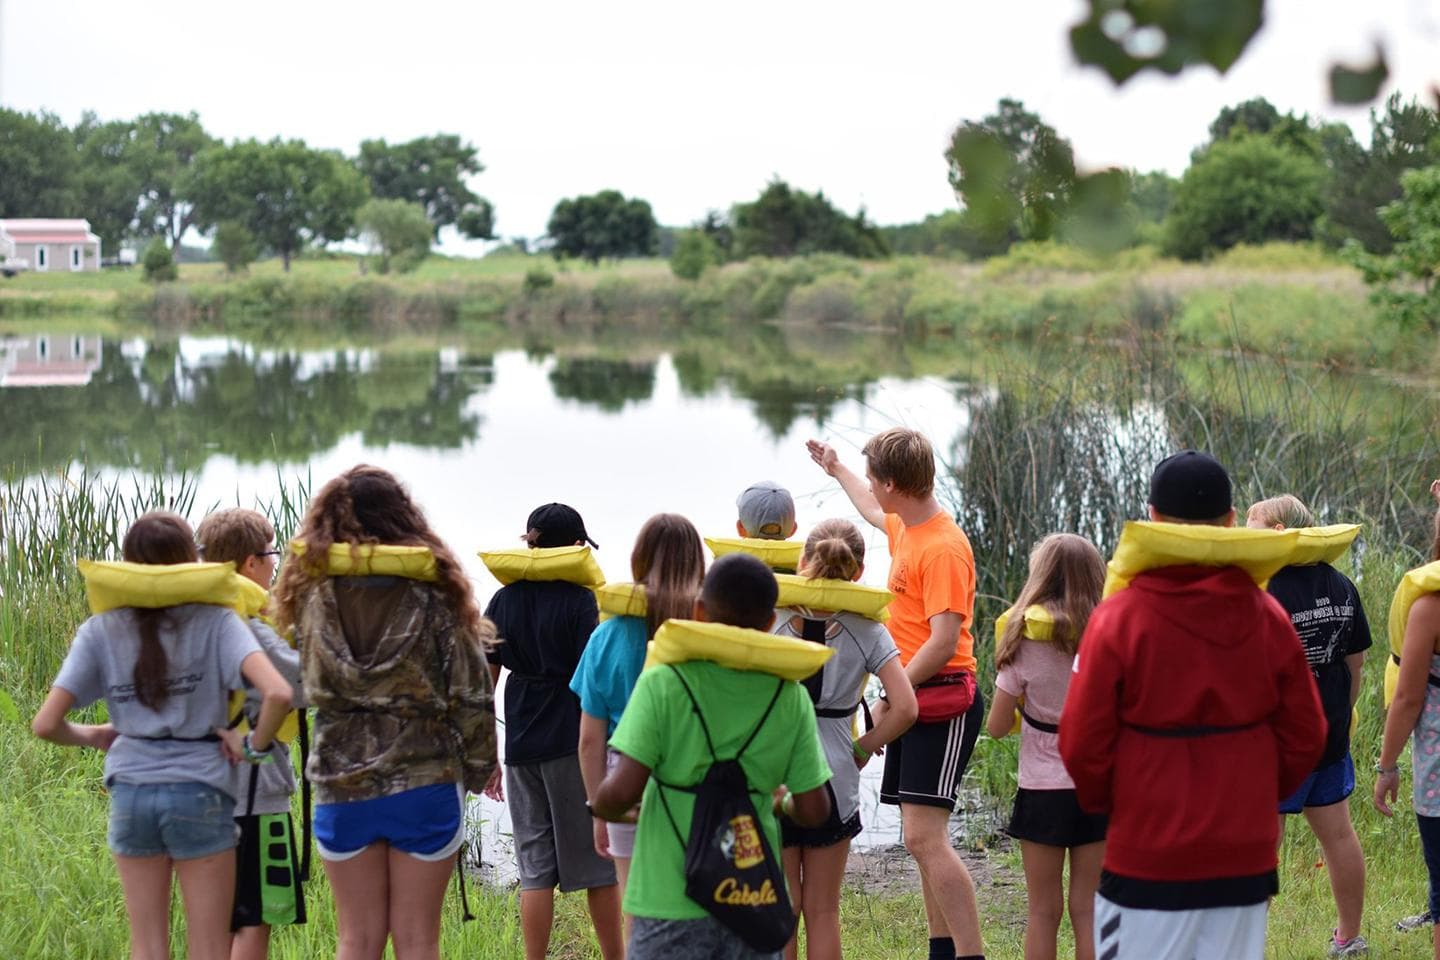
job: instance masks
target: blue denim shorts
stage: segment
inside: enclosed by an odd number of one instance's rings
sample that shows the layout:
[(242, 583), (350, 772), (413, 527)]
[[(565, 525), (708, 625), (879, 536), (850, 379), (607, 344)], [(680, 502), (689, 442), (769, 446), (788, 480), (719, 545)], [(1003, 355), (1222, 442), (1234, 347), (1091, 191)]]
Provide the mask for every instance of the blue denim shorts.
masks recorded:
[(109, 787), (110, 807), (108, 845), (113, 854), (132, 857), (168, 856), (177, 860), (195, 859), (235, 848), (238, 828), (233, 818), (234, 802), (230, 795), (198, 781), (154, 784), (129, 784), (116, 782)]
[(1294, 793), (1279, 804), (1280, 814), (1294, 814), (1302, 812), (1303, 808), (1328, 806), (1346, 800), (1355, 788), (1355, 774), (1352, 757), (1348, 753), (1342, 759), (1313, 772)]

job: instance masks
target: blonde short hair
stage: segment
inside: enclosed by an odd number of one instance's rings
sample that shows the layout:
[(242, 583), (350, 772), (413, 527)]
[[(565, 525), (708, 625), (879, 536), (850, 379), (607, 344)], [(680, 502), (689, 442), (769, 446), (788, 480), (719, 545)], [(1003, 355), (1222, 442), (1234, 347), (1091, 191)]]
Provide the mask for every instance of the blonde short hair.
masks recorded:
[(894, 427), (877, 434), (866, 443), (862, 451), (867, 460), (870, 473), (876, 480), (893, 483), (898, 492), (916, 498), (927, 497), (932, 493), (934, 485), (935, 465), (933, 449), (927, 438), (917, 431), (908, 428)]
[(1291, 494), (1283, 494), (1278, 496), (1258, 501), (1249, 510), (1269, 527), (1278, 523), (1286, 529), (1295, 529), (1315, 526), (1316, 522), (1313, 513), (1299, 498)]
[(261, 554), (269, 549), (275, 537), (274, 527), (264, 515), (252, 510), (240, 508), (231, 508), (212, 513), (201, 522), (195, 533), (203, 561), (216, 563), (233, 562), (238, 566), (251, 556)]

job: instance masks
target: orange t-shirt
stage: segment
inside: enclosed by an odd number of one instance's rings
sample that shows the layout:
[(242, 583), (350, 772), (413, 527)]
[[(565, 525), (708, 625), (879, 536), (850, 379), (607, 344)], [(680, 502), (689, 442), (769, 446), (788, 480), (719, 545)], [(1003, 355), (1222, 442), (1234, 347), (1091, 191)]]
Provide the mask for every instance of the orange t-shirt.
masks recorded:
[(892, 562), (887, 586), (894, 596), (887, 626), (899, 651), (902, 664), (907, 664), (931, 635), (930, 617), (949, 611), (961, 614), (961, 626), (955, 652), (942, 669), (947, 672), (976, 670), (972, 632), (976, 579), (973, 552), (967, 537), (948, 513), (943, 510), (921, 524), (907, 527), (897, 515), (886, 514), (885, 525)]

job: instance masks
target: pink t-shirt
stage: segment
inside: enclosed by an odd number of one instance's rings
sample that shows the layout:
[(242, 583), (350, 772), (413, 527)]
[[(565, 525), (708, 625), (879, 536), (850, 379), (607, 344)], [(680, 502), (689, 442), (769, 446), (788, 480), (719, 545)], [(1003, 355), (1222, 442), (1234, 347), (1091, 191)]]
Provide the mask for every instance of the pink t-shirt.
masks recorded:
[[(1023, 708), (1026, 714), (1042, 722), (1058, 725), (1071, 677), (1074, 657), (1061, 651), (1050, 642), (1022, 639), (1015, 657), (997, 673), (996, 684), (998, 689), (1024, 700)], [(1074, 789), (1074, 784), (1065, 769), (1058, 750), (1058, 734), (1048, 733), (1022, 721), (1019, 772), (1019, 787), (1037, 790)]]

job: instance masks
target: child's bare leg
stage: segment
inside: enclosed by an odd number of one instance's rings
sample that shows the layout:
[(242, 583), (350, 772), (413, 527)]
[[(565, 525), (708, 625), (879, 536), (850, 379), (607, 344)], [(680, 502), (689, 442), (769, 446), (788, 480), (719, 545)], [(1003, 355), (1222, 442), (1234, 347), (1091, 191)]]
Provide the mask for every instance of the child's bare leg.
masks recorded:
[(172, 863), (168, 856), (132, 857), (115, 854), (114, 858), (121, 882), (130, 928), (131, 957), (135, 960), (168, 960), (169, 923)]
[(796, 960), (799, 920), (803, 913), (804, 878), (802, 872), (802, 848), (795, 846), (782, 848), (782, 865), (786, 879), (792, 907), (797, 917), (796, 931), (784, 947), (783, 955), (785, 960)]
[(803, 909), (807, 938), (806, 960), (841, 960), (841, 937), (839, 908), (842, 882), (851, 842), (847, 839), (826, 847), (804, 848), (802, 853), (804, 879), (803, 894)]
[(261, 925), (241, 927), (235, 933), (231, 943), (230, 960), (267, 960), (270, 935), (270, 925)]
[(622, 936), (620, 904), (621, 900), (618, 883), (586, 889), (587, 906), (597, 938), (603, 960), (624, 960), (624, 941)]
[(184, 903), (186, 922), (187, 956), (192, 960), (228, 960), (231, 939), (230, 930), (235, 880), (235, 852), (233, 848), (222, 852), (198, 858), (174, 861)]
[(1068, 906), (1076, 947), (1076, 960), (1094, 960), (1095, 954), (1094, 933), (1094, 902), (1100, 879), (1104, 853), (1104, 841), (1075, 847), (1070, 850), (1070, 872)]
[(1024, 960), (1055, 960), (1057, 952), (1056, 942), (1061, 918), (1064, 912), (1063, 870), (1066, 852), (1064, 848), (1022, 840), (1021, 849), (1028, 901), (1028, 915), (1024, 938)]

